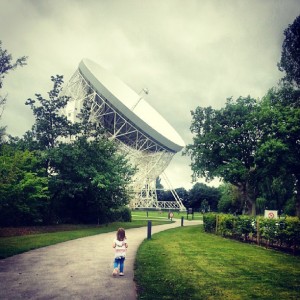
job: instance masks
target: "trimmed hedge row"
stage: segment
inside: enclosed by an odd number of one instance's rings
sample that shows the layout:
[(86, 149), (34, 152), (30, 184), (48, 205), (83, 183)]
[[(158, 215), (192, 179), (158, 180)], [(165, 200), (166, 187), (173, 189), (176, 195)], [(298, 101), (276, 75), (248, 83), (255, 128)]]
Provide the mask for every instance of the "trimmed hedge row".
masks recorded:
[(131, 210), (127, 207), (121, 207), (117, 209), (110, 209), (109, 220), (111, 222), (130, 222), (132, 221)]
[(264, 243), (267, 247), (270, 246), (286, 249), (292, 249), (294, 254), (295, 254), (300, 245), (300, 220), (296, 217), (286, 217), (278, 219), (269, 219), (262, 217), (244, 216), (246, 215), (237, 216), (226, 214), (222, 214), (208, 213), (203, 216), (204, 230), (208, 232), (223, 236), (246, 241), (250, 240), (257, 243), (259, 245)]

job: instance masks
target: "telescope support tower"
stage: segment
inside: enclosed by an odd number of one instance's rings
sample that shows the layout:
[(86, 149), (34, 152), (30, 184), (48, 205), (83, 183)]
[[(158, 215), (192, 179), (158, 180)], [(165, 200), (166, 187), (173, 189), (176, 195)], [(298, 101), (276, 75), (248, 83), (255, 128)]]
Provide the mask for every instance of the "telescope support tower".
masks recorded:
[[(185, 210), (183, 205), (175, 190), (171, 189), (175, 201), (158, 201), (156, 190), (156, 178), (166, 169), (176, 152), (176, 151), (158, 141), (143, 130), (136, 124), (126, 117), (120, 110), (113, 106), (109, 100), (102, 93), (95, 89), (87, 76), (79, 68), (72, 77), (64, 89), (64, 94), (70, 97), (65, 113), (70, 121), (74, 122), (78, 119), (78, 115), (83, 107), (84, 103), (88, 105), (90, 109), (90, 121), (94, 122), (105, 129), (109, 138), (115, 140), (118, 145), (119, 152), (127, 156), (131, 164), (136, 167), (137, 172), (133, 179), (132, 189), (134, 194), (134, 198), (129, 205), (133, 208), (176, 209)], [(169, 180), (165, 179), (169, 186), (170, 184)]]

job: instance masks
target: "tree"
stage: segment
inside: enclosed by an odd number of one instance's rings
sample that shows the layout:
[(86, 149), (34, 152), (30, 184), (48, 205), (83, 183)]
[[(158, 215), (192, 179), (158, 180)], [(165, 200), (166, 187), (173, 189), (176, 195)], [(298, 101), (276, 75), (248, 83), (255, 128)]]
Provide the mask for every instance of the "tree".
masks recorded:
[(33, 131), (28, 131), (20, 138), (21, 137), (16, 137), (9, 135), (8, 134), (8, 139), (7, 143), (13, 145), (16, 149), (24, 151), (27, 150), (31, 151), (40, 150), (41, 148), (40, 144), (38, 142), (35, 137), (35, 135)]
[(159, 190), (158, 192), (157, 190), (157, 195), (158, 201), (174, 201), (174, 197), (171, 191), (172, 190)]
[[(9, 54), (7, 50), (2, 48), (2, 41), (0, 41), (0, 90), (2, 89), (3, 85), (3, 81), (5, 77), (5, 76), (9, 71), (14, 70), (19, 66), (23, 66), (26, 65), (27, 57), (25, 56), (19, 58), (14, 62), (11, 54)], [(0, 120), (3, 113), (4, 108), (7, 98), (6, 96), (2, 97), (0, 93)], [(5, 133), (5, 127), (0, 127), (0, 146), (3, 142), (3, 138)]]
[(212, 109), (211, 107), (204, 108), (198, 107), (192, 114), (192, 119), (191, 131), (194, 135), (193, 144), (188, 145), (185, 153), (191, 156), (192, 162), (192, 167), (194, 179), (202, 176), (209, 180), (215, 177), (221, 177), (226, 182), (228, 182), (238, 187), (245, 203), (245, 207), (250, 213), (255, 214), (255, 201), (258, 191), (258, 186), (257, 169), (255, 163), (255, 157), (261, 135), (257, 120), (257, 101), (249, 96), (245, 98), (241, 97), (234, 101), (228, 98), (225, 107), (219, 110)]
[(74, 128), (72, 124), (62, 112), (69, 100), (69, 97), (60, 94), (62, 90), (63, 76), (58, 75), (50, 77), (53, 84), (53, 88), (48, 94), (50, 99), (46, 99), (41, 96), (41, 94), (36, 94), (37, 101), (38, 105), (36, 105), (36, 100), (29, 98), (24, 104), (29, 105), (32, 110), (35, 117), (35, 122), (32, 129), (35, 139), (39, 144), (41, 149), (49, 150), (55, 148), (62, 139), (68, 137), (77, 133), (78, 132), (74, 132)]
[[(260, 213), (264, 214), (264, 209), (269, 209), (278, 210), (280, 214), (282, 213), (286, 213), (285, 208), (288, 201), (293, 200), (295, 201), (295, 178), (289, 172), (285, 172), (281, 174), (277, 172), (275, 173), (267, 174), (267, 167), (264, 172), (265, 176), (261, 182), (261, 196), (258, 201), (260, 205), (259, 204)], [(289, 215), (296, 215), (296, 204), (292, 212), (289, 208)], [(281, 165), (278, 169), (282, 169)]]
[(79, 127), (72, 124), (63, 113), (63, 111), (69, 101), (69, 97), (61, 95), (63, 80), (63, 76), (59, 75), (51, 76), (51, 80), (53, 83), (53, 89), (48, 93), (50, 99), (45, 99), (40, 94), (36, 94), (37, 101), (30, 98), (25, 102), (25, 105), (29, 105), (33, 112), (35, 118), (35, 122), (32, 128), (31, 132), (27, 132), (24, 136), (23, 140), (23, 144), (30, 148), (35, 147), (40, 150), (44, 151), (45, 165), (49, 174), (53, 173), (53, 168), (51, 160), (49, 156), (49, 151), (55, 148), (66, 138), (79, 133), (75, 130)]
[(188, 200), (189, 194), (187, 190), (185, 188), (181, 187), (182, 188), (176, 188), (175, 190), (177, 194), (181, 200), (183, 205), (184, 205), (186, 208), (188, 204)]
[(0, 226), (7, 226), (30, 225), (45, 223), (47, 222), (47, 215), (49, 207), (48, 180), (46, 170), (41, 166), (42, 159), (39, 152), (24, 151), (18, 150), (11, 145), (3, 145), (0, 152)]
[(51, 158), (54, 174), (50, 178), (50, 190), (53, 197), (54, 216), (56, 214), (61, 221), (76, 222), (98, 222), (103, 223), (107, 221), (110, 209), (117, 208), (128, 204), (130, 195), (127, 188), (134, 170), (127, 163), (126, 157), (117, 153), (117, 148), (115, 144), (104, 137), (101, 139), (89, 141), (86, 137), (80, 137), (72, 143), (66, 144), (61, 144), (56, 148), (51, 151)]
[(6, 127), (0, 127), (0, 147), (5, 141), (4, 136), (5, 138), (5, 133)]
[(219, 212), (228, 213), (236, 213), (241, 214), (243, 209), (243, 204), (244, 204), (241, 198), (241, 196), (237, 187), (233, 185), (228, 183), (225, 183), (218, 187), (221, 196), (219, 201), (218, 204), (218, 210)]
[(282, 50), (281, 59), (278, 65), (280, 71), (285, 71), (286, 75), (282, 80), (290, 83), (295, 84), (300, 88), (300, 15), (294, 20), (293, 24), (290, 24), (284, 32), (285, 38), (282, 46)]
[[(276, 195), (286, 200), (291, 198), (293, 193), (296, 195), (296, 214), (300, 217), (300, 90), (295, 88), (291, 85), (284, 85), (278, 88), (274, 88), (269, 91), (262, 101), (260, 113), (260, 128), (264, 131), (261, 140), (261, 145), (257, 154), (256, 163), (262, 171), (261, 178), (269, 181), (268, 187), (272, 187), (273, 193), (272, 198), (276, 190)], [(284, 201), (280, 200), (280, 208), (284, 205)], [(284, 185), (285, 195), (282, 195)]]
[[(172, 191), (170, 190), (157, 190), (157, 195), (158, 201), (175, 201), (174, 195)], [(181, 199), (184, 206), (188, 205), (188, 193), (185, 188), (181, 187), (182, 188), (176, 188), (175, 191), (180, 199)]]
[(48, 175), (50, 197), (51, 201), (50, 217), (52, 221), (77, 222), (106, 222), (109, 218), (110, 210), (125, 205), (129, 200), (129, 193), (127, 187), (130, 181), (133, 170), (128, 164), (126, 158), (117, 153), (117, 146), (112, 142), (108, 140), (102, 128), (95, 122), (91, 122), (89, 103), (85, 103), (79, 117), (80, 123), (72, 124), (62, 112), (70, 99), (61, 94), (63, 81), (63, 76), (56, 76), (52, 76), (53, 88), (49, 93), (49, 99), (45, 99), (40, 94), (36, 94), (37, 100), (28, 99), (25, 104), (30, 106), (35, 117), (35, 121), (31, 132), (27, 132), (23, 139), (16, 141), (19, 149), (28, 148), (42, 151)]
[(19, 58), (14, 62), (11, 60), (13, 60), (12, 55), (8, 53), (8, 51), (2, 48), (2, 41), (0, 41), (0, 88), (4, 87), (3, 86), (3, 80), (5, 77), (5, 76), (9, 71), (14, 70), (19, 66), (23, 66), (27, 64), (26, 63), (28, 57), (24, 56)]
[(210, 211), (216, 211), (217, 207), (217, 204), (219, 200), (219, 193), (217, 189), (217, 188), (207, 186), (206, 184), (202, 183), (196, 183), (189, 192), (188, 201), (188, 206), (192, 208), (204, 211), (212, 210)]

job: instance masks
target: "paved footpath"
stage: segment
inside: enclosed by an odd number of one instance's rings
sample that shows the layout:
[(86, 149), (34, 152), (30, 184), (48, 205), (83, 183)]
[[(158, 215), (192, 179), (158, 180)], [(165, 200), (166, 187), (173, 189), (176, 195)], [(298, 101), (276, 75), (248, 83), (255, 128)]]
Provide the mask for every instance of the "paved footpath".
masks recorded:
[[(129, 245), (125, 262), (124, 276), (113, 277), (112, 275), (114, 254), (112, 246), (112, 242), (115, 236), (115, 232), (107, 233), (78, 239), (34, 250), (2, 260), (0, 260), (0, 299), (7, 299), (11, 300), (22, 299), (71, 299), (136, 300), (136, 291), (135, 284), (133, 280), (134, 274), (134, 263), (137, 250), (139, 246), (147, 236), (147, 227), (132, 229), (125, 230)], [(174, 223), (152, 227), (152, 234), (168, 229), (180, 226), (180, 220)], [(185, 221), (184, 226), (200, 224), (200, 221)]]

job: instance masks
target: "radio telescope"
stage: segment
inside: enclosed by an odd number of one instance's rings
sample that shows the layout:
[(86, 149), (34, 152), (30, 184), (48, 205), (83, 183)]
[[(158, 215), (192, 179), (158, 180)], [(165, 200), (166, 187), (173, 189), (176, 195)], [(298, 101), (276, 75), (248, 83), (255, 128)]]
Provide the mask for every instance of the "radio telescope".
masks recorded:
[[(180, 210), (186, 210), (177, 194), (170, 183), (164, 172), (174, 155), (182, 149), (185, 145), (183, 140), (170, 124), (151, 106), (147, 103), (142, 94), (148, 94), (148, 90), (144, 89), (138, 94), (116, 77), (92, 61), (84, 58), (80, 63), (78, 68), (67, 84), (64, 89), (64, 94), (71, 97), (65, 110), (68, 119), (74, 122), (85, 101), (89, 101), (91, 108), (91, 114), (90, 118), (104, 128), (110, 137), (117, 142), (119, 151), (126, 154), (132, 165), (136, 167), (137, 171), (134, 176), (132, 186), (134, 197), (129, 204), (131, 208), (179, 209)], [(174, 197), (174, 201), (158, 201), (156, 190), (156, 178), (161, 175), (167, 183)]]

